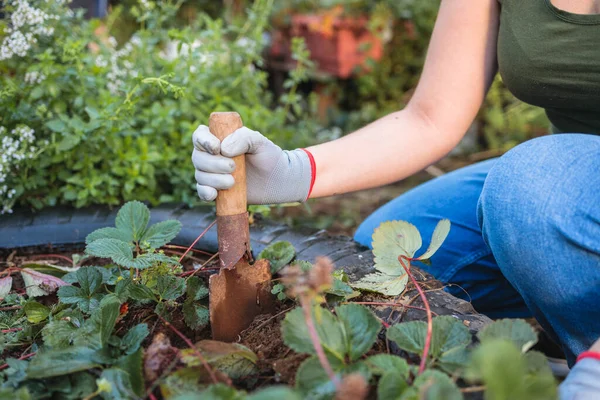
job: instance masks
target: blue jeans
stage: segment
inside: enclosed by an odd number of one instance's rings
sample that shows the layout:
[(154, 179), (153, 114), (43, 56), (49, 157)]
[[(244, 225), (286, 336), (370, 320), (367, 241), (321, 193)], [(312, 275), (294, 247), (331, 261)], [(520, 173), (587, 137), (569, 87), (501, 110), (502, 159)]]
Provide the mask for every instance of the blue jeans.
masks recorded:
[(355, 234), (355, 241), (370, 247), (373, 230), (382, 222), (392, 220), (405, 220), (414, 224), (422, 233), (425, 248), (439, 219), (448, 218), (452, 224), (450, 234), (440, 250), (432, 258), (432, 265), (423, 268), (448, 285), (446, 290), (456, 296), (470, 301), (477, 310), (493, 318), (534, 316), (562, 347), (571, 366), (578, 354), (587, 349), (600, 335), (600, 136), (579, 134), (559, 134), (538, 138), (521, 144), (500, 158), (486, 161), (452, 172), (430, 181), (398, 197), (376, 211), (363, 222)]

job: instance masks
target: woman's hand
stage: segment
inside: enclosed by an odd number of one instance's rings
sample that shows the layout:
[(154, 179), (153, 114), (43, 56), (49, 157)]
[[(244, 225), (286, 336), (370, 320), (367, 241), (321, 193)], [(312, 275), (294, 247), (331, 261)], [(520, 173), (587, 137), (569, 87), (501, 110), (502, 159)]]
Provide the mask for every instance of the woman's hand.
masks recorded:
[(244, 127), (240, 128), (221, 142), (210, 132), (208, 126), (200, 125), (193, 134), (193, 146), (192, 161), (196, 170), (195, 177), (197, 184), (197, 191), (201, 200), (212, 201), (216, 199), (218, 190), (231, 188), (234, 183), (232, 173), (235, 167), (232, 157), (246, 153), (247, 198), (249, 204), (272, 204), (290, 202), (304, 201), (308, 198), (314, 174), (310, 154), (302, 149), (285, 151), (258, 132)]

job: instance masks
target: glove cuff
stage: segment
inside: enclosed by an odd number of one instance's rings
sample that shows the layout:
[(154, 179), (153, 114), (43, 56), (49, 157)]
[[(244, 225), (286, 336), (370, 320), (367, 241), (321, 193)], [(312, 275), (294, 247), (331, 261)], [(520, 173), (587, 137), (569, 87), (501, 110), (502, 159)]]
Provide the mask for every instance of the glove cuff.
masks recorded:
[(311, 177), (310, 185), (308, 193), (306, 197), (305, 201), (309, 199), (313, 189), (316, 177), (316, 165), (314, 157), (311, 152), (304, 148), (299, 149), (303, 151), (304, 151), (308, 157), (310, 165)]

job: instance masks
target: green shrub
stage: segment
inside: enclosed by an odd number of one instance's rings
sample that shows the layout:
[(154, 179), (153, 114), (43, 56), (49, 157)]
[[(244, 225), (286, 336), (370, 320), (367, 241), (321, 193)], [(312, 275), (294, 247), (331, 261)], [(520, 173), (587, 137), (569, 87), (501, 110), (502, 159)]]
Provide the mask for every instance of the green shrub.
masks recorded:
[(282, 146), (301, 146), (311, 143), (317, 128), (308, 117), (302, 118), (301, 96), (295, 94), (295, 86), (306, 77), (308, 63), (302, 42), (294, 43), (300, 65), (287, 84), (291, 94), (278, 103), (274, 103), (267, 88), (267, 74), (258, 68), (262, 62), (263, 38), (273, 0), (256, 0), (241, 24), (226, 25), (222, 20), (201, 15), (188, 26), (174, 26), (179, 5), (172, 1), (142, 1), (127, 10), (140, 27), (126, 43), (118, 43), (110, 34), (112, 23), (124, 9), (118, 9), (106, 21), (107, 36), (93, 32), (102, 27), (99, 21), (88, 21), (68, 10), (65, 0), (7, 0), (5, 4), (5, 17), (0, 22), (0, 197), (0, 212), (9, 212), (15, 203), (36, 208), (58, 204), (69, 204), (80, 207), (92, 204), (118, 205), (125, 200), (135, 199), (152, 202), (182, 201), (192, 205), (196, 200), (193, 172), (190, 161), (192, 132), (199, 123), (207, 123), (211, 111), (235, 110), (240, 113), (246, 125), (270, 135)]

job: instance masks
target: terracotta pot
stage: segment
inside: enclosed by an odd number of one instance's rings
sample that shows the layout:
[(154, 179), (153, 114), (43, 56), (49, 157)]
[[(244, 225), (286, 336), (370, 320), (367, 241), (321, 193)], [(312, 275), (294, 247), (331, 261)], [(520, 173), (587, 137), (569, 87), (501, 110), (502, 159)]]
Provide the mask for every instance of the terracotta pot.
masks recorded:
[(300, 37), (304, 38), (312, 60), (316, 62), (318, 71), (342, 78), (347, 78), (352, 75), (356, 67), (366, 68), (367, 59), (379, 60), (383, 54), (383, 45), (381, 39), (372, 33), (368, 28), (368, 17), (350, 17), (309, 14), (299, 14), (292, 16), (290, 30), (279, 30), (274, 32), (270, 52), (273, 57), (279, 58), (287, 69), (292, 69), (294, 63), (291, 57), (290, 42), (292, 37)]

